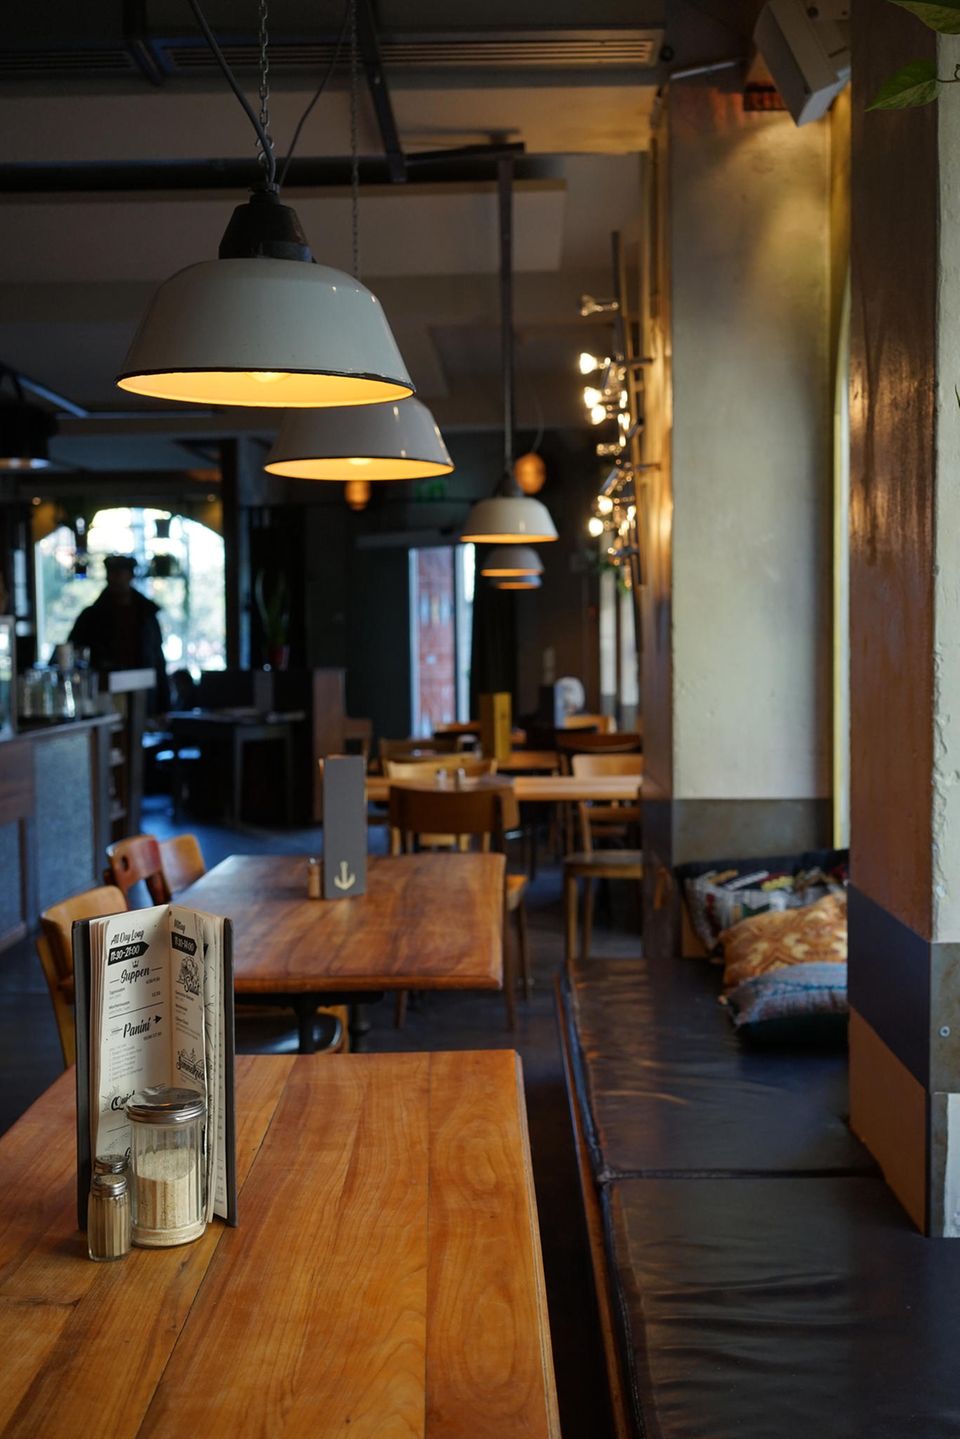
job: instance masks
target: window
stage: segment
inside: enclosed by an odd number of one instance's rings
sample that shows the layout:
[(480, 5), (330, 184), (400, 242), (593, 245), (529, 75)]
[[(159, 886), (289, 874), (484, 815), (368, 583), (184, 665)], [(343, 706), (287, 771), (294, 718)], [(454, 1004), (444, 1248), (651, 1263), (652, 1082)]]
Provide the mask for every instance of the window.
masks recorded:
[(104, 556), (113, 553), (134, 554), (138, 562), (137, 587), (159, 606), (164, 653), (169, 669), (224, 669), (225, 662), (224, 551), (222, 536), (199, 522), (161, 510), (124, 507), (98, 511), (89, 529), (61, 526), (36, 544), (36, 563), (39, 659), (48, 662), (56, 645), (66, 642), (78, 614), (95, 600), (105, 586)]
[(434, 547), (409, 552), (411, 656), (411, 700), (412, 734), (429, 736), (438, 725), (469, 719), (469, 684), (472, 614), (475, 577), (475, 550), (473, 545)]

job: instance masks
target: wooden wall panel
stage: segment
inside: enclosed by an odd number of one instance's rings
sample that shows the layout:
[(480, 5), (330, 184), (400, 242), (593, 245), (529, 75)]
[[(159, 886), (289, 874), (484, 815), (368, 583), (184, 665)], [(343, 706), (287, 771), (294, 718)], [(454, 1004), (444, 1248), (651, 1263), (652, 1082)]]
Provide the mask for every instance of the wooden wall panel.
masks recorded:
[(863, 108), (883, 80), (908, 59), (936, 58), (935, 37), (906, 12), (871, 0), (856, 0), (853, 11), (853, 164), (851, 368), (851, 822), (854, 880), (863, 891), (927, 939), (931, 936), (931, 778), (933, 762), (933, 495), (935, 469), (935, 398), (938, 156), (936, 108), (867, 114)]
[(925, 1231), (927, 1220), (927, 1092), (854, 1009), (850, 1016), (849, 1040), (850, 1052), (850, 1124), (854, 1132), (867, 1146), (880, 1164), (886, 1181), (918, 1228)]

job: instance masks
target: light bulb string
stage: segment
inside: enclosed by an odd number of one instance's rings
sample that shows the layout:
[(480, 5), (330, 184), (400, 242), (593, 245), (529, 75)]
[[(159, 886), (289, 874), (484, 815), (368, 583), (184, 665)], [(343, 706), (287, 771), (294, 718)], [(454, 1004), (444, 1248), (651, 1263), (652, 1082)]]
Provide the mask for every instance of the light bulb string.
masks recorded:
[(359, 211), (358, 106), (359, 77), (358, 70), (357, 0), (348, 0), (350, 16), (350, 117), (352, 263), (354, 279), (360, 279)]
[(261, 120), (242, 91), (199, 4), (199, 0), (188, 0), (200, 29), (231, 89), (247, 115), (255, 131), (264, 165), (267, 189), (276, 190), (276, 162), (272, 143)]

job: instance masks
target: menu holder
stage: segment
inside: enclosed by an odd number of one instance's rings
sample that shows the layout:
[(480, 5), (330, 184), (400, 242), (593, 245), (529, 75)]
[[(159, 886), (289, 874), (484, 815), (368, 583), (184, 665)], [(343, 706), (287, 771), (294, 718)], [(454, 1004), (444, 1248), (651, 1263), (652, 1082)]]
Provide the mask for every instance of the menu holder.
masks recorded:
[(367, 833), (365, 764), (361, 756), (328, 756), (324, 762), (323, 775), (323, 815), (324, 835), (323, 898), (327, 900), (353, 897), (366, 892)]
[(130, 1149), (125, 1104), (134, 1092), (159, 1083), (193, 1090), (206, 1098), (205, 1184), (207, 1221), (215, 1214), (237, 1225), (234, 1004), (231, 924), (229, 920), (169, 904), (76, 922), (73, 927), (76, 1045), (77, 1125), (77, 1210), (79, 1227), (85, 1228), (93, 1158)]

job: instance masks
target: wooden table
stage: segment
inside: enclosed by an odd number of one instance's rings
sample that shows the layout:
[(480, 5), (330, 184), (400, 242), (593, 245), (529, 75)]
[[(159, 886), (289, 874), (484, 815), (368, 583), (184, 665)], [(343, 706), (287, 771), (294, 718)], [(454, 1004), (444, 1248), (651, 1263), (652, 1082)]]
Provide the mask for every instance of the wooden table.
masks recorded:
[[(518, 803), (561, 803), (583, 801), (611, 802), (616, 801), (635, 802), (642, 793), (642, 776), (604, 776), (584, 777), (553, 775), (518, 775), (511, 777), (497, 775), (486, 778), (510, 788)], [(380, 776), (369, 776), (367, 780), (367, 801), (384, 803), (389, 799), (390, 783), (417, 788), (434, 788), (434, 783), (414, 780), (390, 781)], [(467, 779), (462, 782), (465, 789), (479, 782)]]
[(368, 860), (366, 894), (336, 901), (308, 900), (306, 857), (273, 855), (231, 856), (177, 897), (185, 905), (229, 917), (233, 922), (235, 993), (295, 1009), (298, 1016), (302, 1053), (313, 1048), (313, 1020), (318, 1004), (350, 1004), (379, 997), (387, 990), (432, 989), (500, 989), (503, 983), (502, 924), (505, 859), (499, 854), (421, 854)]
[(243, 1057), (237, 1063), (239, 1221), (237, 1230), (215, 1220), (200, 1241), (170, 1250), (135, 1250), (119, 1263), (93, 1264), (75, 1227), (74, 1077), (68, 1070), (0, 1141), (0, 1434), (18, 1439), (73, 1439), (84, 1434), (120, 1439), (242, 1439), (282, 1435), (284, 1439), (512, 1439), (560, 1439), (520, 1066), (511, 1050), (478, 1053)]
[(281, 792), (285, 822), (291, 824), (293, 801), (293, 724), (306, 718), (303, 711), (287, 714), (261, 715), (240, 713), (228, 710), (173, 711), (166, 717), (173, 739), (173, 801), (175, 818), (180, 815), (182, 784), (180, 751), (191, 746), (219, 746), (223, 755), (229, 754), (229, 767), (221, 765), (221, 795), (226, 823), (234, 827), (241, 822), (245, 752), (248, 744), (268, 741), (281, 744), (283, 757), (283, 780)]

